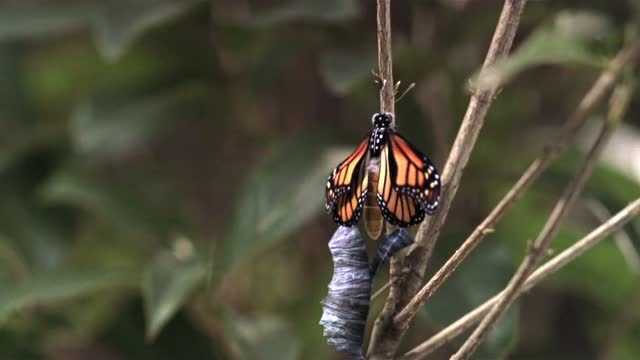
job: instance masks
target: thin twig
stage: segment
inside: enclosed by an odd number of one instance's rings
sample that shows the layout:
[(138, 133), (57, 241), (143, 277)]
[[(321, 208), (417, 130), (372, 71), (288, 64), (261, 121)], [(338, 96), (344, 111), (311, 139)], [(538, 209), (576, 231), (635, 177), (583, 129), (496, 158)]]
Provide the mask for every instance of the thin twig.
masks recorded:
[[(640, 214), (640, 197), (629, 204), (614, 216), (587, 235), (538, 268), (526, 281), (523, 287), (519, 289), (518, 294), (522, 294), (540, 283), (549, 276), (555, 273), (617, 231)], [(403, 359), (415, 360), (424, 358), (469, 329), (481, 319), (497, 302), (505, 293), (505, 289), (479, 306), (404, 355)]]
[(601, 152), (626, 110), (630, 100), (631, 88), (627, 82), (613, 92), (609, 115), (578, 173), (566, 188), (564, 192), (556, 204), (541, 232), (529, 248), (523, 261), (507, 286), (503, 295), (483, 319), (480, 324), (452, 357), (451, 360), (462, 360), (469, 359), (510, 306), (516, 299), (527, 278), (536, 268), (543, 259), (548, 248), (559, 230), (561, 223), (566, 217), (591, 175)]
[[(419, 246), (415, 247), (403, 261), (392, 261), (390, 266), (392, 274), (402, 274), (402, 279), (391, 278), (391, 288), (383, 309), (375, 322), (368, 353), (378, 355), (384, 358), (392, 358), (407, 327), (399, 328), (394, 326), (391, 315), (395, 313), (398, 306), (404, 306), (413, 296), (421, 286), (427, 263), (441, 228), (445, 221), (452, 202), (458, 189), (463, 171), (467, 164), (490, 106), (498, 89), (492, 88), (474, 93), (471, 98), (464, 118), (443, 172), (443, 188), (439, 211), (436, 215), (423, 223), (418, 230), (416, 242)], [(505, 0), (499, 20), (483, 65), (483, 69), (493, 65), (496, 61), (505, 57), (510, 51), (520, 21), (520, 17), (527, 0)]]
[(383, 294), (385, 290), (387, 290), (390, 286), (390, 282), (387, 282), (381, 287), (372, 295), (371, 300), (375, 300), (377, 298), (382, 294)]
[(589, 90), (564, 125), (559, 139), (553, 139), (544, 147), (542, 152), (537, 159), (533, 161), (524, 173), (504, 197), (447, 261), (430, 279), (407, 305), (393, 320), (400, 323), (410, 321), (422, 306), (440, 287), (495, 226), (537, 179), (573, 142), (577, 131), (585, 122), (588, 116), (598, 104), (600, 104), (624, 68), (637, 54), (640, 49), (639, 42), (624, 48), (614, 57)]
[[(632, 273), (636, 275), (640, 275), (640, 254), (636, 249), (631, 238), (629, 236), (624, 230), (621, 230), (614, 234), (614, 240), (619, 250)], [(587, 207), (593, 214), (598, 221), (603, 221), (611, 216), (610, 211), (600, 202), (595, 199), (592, 199), (587, 202)]]
[(378, 55), (378, 75), (382, 81), (380, 91), (380, 110), (383, 112), (389, 112), (395, 114), (395, 92), (393, 76), (393, 66), (391, 44), (391, 35), (390, 0), (377, 0), (377, 33)]

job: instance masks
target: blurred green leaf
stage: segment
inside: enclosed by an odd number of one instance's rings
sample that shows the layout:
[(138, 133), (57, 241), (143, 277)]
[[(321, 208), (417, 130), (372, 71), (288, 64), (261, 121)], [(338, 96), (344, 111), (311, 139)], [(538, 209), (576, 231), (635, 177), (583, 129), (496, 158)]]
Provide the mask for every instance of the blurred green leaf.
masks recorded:
[(42, 128), (36, 128), (29, 131), (19, 132), (13, 132), (12, 137), (5, 140), (2, 144), (3, 149), (0, 153), (0, 172), (14, 165), (31, 152), (49, 145), (59, 138), (64, 133), (61, 131), (51, 131), (50, 129)]
[(245, 25), (261, 27), (266, 27), (279, 25), (288, 22), (299, 20), (327, 22), (336, 22), (348, 20), (358, 15), (359, 11), (359, 7), (357, 1), (353, 0), (328, 0), (324, 1), (306, 0), (290, 0), (282, 4), (280, 4), (269, 9), (257, 12), (252, 20), (244, 23)]
[(68, 249), (64, 231), (61, 227), (52, 217), (52, 212), (38, 208), (12, 194), (1, 194), (2, 202), (0, 202), (0, 232), (27, 261), (30, 268), (40, 270), (53, 268), (59, 264), (64, 258)]
[[(562, 289), (571, 289), (575, 292), (583, 294), (595, 300), (602, 306), (613, 310), (627, 303), (636, 283), (636, 277), (630, 270), (619, 249), (611, 239), (608, 239), (580, 257), (577, 261), (566, 267), (552, 278), (553, 284)], [(568, 246), (572, 243), (558, 243), (557, 246), (563, 248)], [(608, 284), (603, 288), (602, 284)]]
[[(142, 286), (147, 324), (147, 339), (154, 339), (164, 326), (179, 309), (189, 296), (204, 279), (206, 272), (205, 265), (192, 254), (191, 241), (180, 237), (177, 241), (177, 254), (163, 253), (159, 254), (145, 273)], [(180, 246), (185, 249), (183, 253), (179, 253)]]
[(616, 207), (621, 207), (625, 205), (630, 201), (640, 196), (640, 187), (638, 181), (605, 164), (598, 166), (595, 170), (592, 178), (587, 187), (588, 192), (605, 201), (609, 204)]
[(50, 143), (53, 133), (57, 135), (64, 135), (63, 131), (55, 131), (40, 122), (36, 121), (35, 112), (32, 105), (28, 88), (25, 84), (23, 77), (24, 64), (28, 58), (20, 46), (9, 44), (0, 44), (0, 76), (3, 80), (3, 86), (0, 90), (0, 173), (18, 162), (35, 149), (39, 149)]
[(35, 274), (25, 281), (4, 289), (0, 296), (0, 323), (5, 322), (10, 315), (16, 311), (38, 305), (48, 305), (55, 302), (117, 286), (131, 285), (135, 275), (125, 271), (108, 270), (95, 268), (89, 269), (70, 268), (68, 269), (51, 271)]
[(371, 71), (374, 67), (374, 59), (371, 52), (366, 55), (354, 53), (340, 52), (331, 52), (324, 55), (321, 60), (320, 67), (320, 71), (327, 86), (338, 95), (343, 95), (347, 94), (357, 85), (364, 80), (371, 79)]
[(165, 218), (160, 212), (145, 201), (138, 192), (133, 191), (133, 189), (98, 180), (93, 176), (84, 171), (69, 168), (62, 170), (52, 176), (50, 180), (41, 187), (41, 195), (49, 204), (61, 204), (70, 205), (97, 215), (105, 219), (113, 226), (121, 230), (127, 231), (141, 235), (148, 235), (152, 234), (159, 235), (166, 233), (174, 227), (175, 221)]
[(226, 323), (227, 331), (225, 332), (235, 343), (241, 355), (241, 359), (252, 360), (292, 360), (299, 359), (300, 347), (296, 336), (291, 330), (287, 323), (278, 317), (265, 315), (255, 318), (249, 318), (234, 316), (228, 316)]
[(605, 64), (603, 60), (590, 46), (595, 40), (601, 39), (611, 32), (611, 25), (603, 15), (584, 11), (570, 12), (566, 11), (558, 14), (552, 23), (543, 25), (531, 35), (507, 58), (497, 63), (472, 79), (472, 88), (480, 90), (497, 87), (502, 85), (519, 73), (534, 66), (545, 64), (580, 64), (598, 66)]
[(622, 336), (618, 339), (613, 339), (615, 342), (612, 351), (608, 354), (610, 359), (623, 360), (636, 360), (639, 353), (640, 355), (640, 343), (637, 341), (640, 337), (640, 325), (638, 320), (635, 321), (636, 325), (624, 336)]
[(278, 147), (268, 159), (251, 174), (246, 184), (242, 189), (229, 236), (225, 239), (221, 256), (223, 263), (223, 270), (241, 260), (247, 261), (257, 251), (265, 248), (293, 233), (313, 217), (323, 210), (322, 190), (327, 176), (333, 167), (343, 158), (343, 151), (320, 153), (315, 145), (317, 136), (300, 135), (296, 139)]
[[(131, 103), (140, 99), (140, 89), (146, 90), (145, 96), (151, 97), (169, 93), (173, 90), (163, 82), (161, 89), (154, 94), (147, 91), (158, 88), (157, 82), (175, 75), (188, 60), (176, 53), (163, 53), (161, 61), (157, 61), (157, 51), (149, 47), (142, 47), (131, 52), (116, 64), (107, 64), (102, 61), (99, 54), (93, 50), (90, 42), (74, 42), (68, 47), (48, 47), (40, 51), (39, 56), (29, 59), (28, 66), (23, 82), (32, 101), (36, 101), (44, 108), (65, 109), (64, 117), (58, 123), (68, 131), (68, 109), (78, 105), (78, 95), (91, 94), (91, 100), (83, 100), (96, 108), (113, 98), (129, 98)], [(118, 106), (127, 106), (124, 100)]]
[(14, 40), (18, 39), (49, 36), (53, 33), (61, 33), (91, 26), (94, 32), (98, 49), (105, 59), (112, 62), (118, 60), (138, 37), (148, 30), (159, 24), (169, 21), (184, 13), (204, 0), (109, 0), (107, 1), (75, 2), (63, 3), (54, 5), (48, 4), (13, 6), (5, 6), (0, 13), (0, 40)]
[[(509, 252), (503, 247), (493, 242), (481, 247), (467, 260), (463, 266), (444, 286), (441, 291), (437, 293), (425, 309), (428, 316), (441, 326), (446, 326), (503, 289), (506, 285), (513, 272), (513, 266)], [(513, 306), (492, 331), (477, 353), (478, 359), (502, 359), (515, 346), (518, 338), (518, 306)]]
[(170, 90), (162, 94), (147, 96), (141, 99), (129, 99), (123, 104), (101, 104), (96, 100), (83, 102), (75, 110), (72, 116), (71, 134), (75, 147), (79, 152), (95, 156), (114, 157), (127, 153), (147, 143), (161, 131), (167, 131), (176, 120), (190, 120), (186, 117), (191, 113), (195, 117), (196, 111), (202, 111), (206, 100), (206, 89), (198, 85), (187, 85)]
[[(585, 254), (550, 278), (550, 282), (556, 287), (587, 295), (605, 307), (613, 308), (625, 302), (633, 286), (634, 278), (617, 247), (612, 241), (606, 240)], [(542, 227), (548, 216), (548, 212), (552, 207), (562, 188), (572, 176), (571, 169), (579, 165), (578, 155), (570, 153), (552, 167), (547, 178), (558, 177), (558, 188), (553, 196), (553, 188), (541, 193), (535, 190), (529, 191), (507, 216), (494, 236), (506, 247), (510, 248), (517, 258), (521, 258), (525, 248), (525, 241), (534, 238)], [(567, 219), (554, 239), (551, 246), (555, 253), (572, 245), (594, 228), (598, 222), (589, 217), (589, 221), (585, 224), (574, 218)], [(616, 177), (607, 177), (608, 181), (607, 187), (617, 187)], [(622, 205), (611, 209), (612, 213), (618, 210)], [(594, 182), (592, 178), (589, 187)], [(607, 283), (606, 287), (600, 286)]]
[(98, 48), (101, 53), (107, 60), (112, 61), (119, 59), (137, 38), (147, 30), (157, 25), (168, 21), (184, 13), (195, 5), (200, 4), (203, 0), (111, 0), (102, 2), (102, 6), (93, 22)]
[[(640, 186), (638, 186), (638, 180), (634, 179), (632, 167), (627, 166), (624, 170), (620, 164), (625, 160), (610, 164), (603, 158), (596, 167), (592, 176), (586, 186), (585, 193), (591, 197), (597, 199), (611, 209), (621, 208), (640, 196)], [(550, 169), (549, 174), (550, 181), (560, 184), (566, 183), (572, 178), (576, 168), (585, 155), (585, 150), (580, 151), (576, 149), (568, 150), (566, 155), (562, 156)], [(622, 147), (618, 153), (624, 160), (633, 153), (631, 149), (627, 154)]]

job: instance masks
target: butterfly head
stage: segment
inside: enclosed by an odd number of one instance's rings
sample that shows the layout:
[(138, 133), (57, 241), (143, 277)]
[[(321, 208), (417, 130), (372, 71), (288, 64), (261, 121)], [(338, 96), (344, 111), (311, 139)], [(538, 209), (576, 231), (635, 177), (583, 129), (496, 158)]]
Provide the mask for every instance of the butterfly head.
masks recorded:
[(372, 117), (372, 123), (375, 129), (376, 128), (389, 128), (392, 126), (393, 122), (393, 114), (386, 112), (382, 112), (384, 113), (375, 113)]

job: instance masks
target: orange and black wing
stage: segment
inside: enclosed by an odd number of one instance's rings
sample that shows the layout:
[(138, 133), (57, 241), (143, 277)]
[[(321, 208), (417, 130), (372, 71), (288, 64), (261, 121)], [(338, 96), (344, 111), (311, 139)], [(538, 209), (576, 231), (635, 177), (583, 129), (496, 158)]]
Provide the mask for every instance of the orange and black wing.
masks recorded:
[(356, 224), (360, 217), (367, 192), (367, 173), (364, 168), (367, 156), (368, 148), (368, 137), (360, 143), (360, 144), (352, 154), (350, 155), (335, 168), (328, 179), (326, 187), (326, 208), (332, 215), (334, 220), (340, 225), (349, 226)]
[(387, 144), (381, 154), (380, 171), (377, 189), (377, 199), (384, 217), (389, 223), (403, 227), (419, 223), (423, 220), (425, 215), (434, 213), (438, 205), (441, 188), (440, 177), (431, 161), (403, 138), (395, 132), (390, 136)]

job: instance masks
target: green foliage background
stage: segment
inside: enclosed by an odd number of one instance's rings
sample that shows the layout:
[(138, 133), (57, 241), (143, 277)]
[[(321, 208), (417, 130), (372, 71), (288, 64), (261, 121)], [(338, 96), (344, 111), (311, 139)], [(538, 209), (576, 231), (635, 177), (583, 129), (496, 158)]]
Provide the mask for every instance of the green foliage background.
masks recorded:
[[(0, 2), (0, 266), (0, 359), (339, 359), (324, 342), (318, 321), (332, 266), (326, 244), (335, 227), (323, 212), (323, 185), (329, 171), (368, 130), (370, 116), (377, 108), (377, 92), (370, 73), (376, 59), (374, 1), (338, 0), (237, 1), (221, 0), (25, 0)], [(497, 67), (493, 78), (476, 78), (502, 3), (494, 0), (393, 1), (395, 78), (418, 86), (397, 105), (399, 130), (442, 165), (468, 101), (467, 85), (484, 86), (498, 80), (507, 82), (490, 112), (435, 256), (440, 264), (491, 209), (566, 118), (605, 64), (636, 30), (637, 1), (529, 1), (512, 57)], [(479, 359), (597, 359), (608, 351), (612, 359), (640, 359), (639, 275), (633, 273), (612, 241), (606, 241), (524, 298), (483, 347)], [(410, 331), (403, 347), (408, 348), (501, 290), (584, 153), (577, 146), (551, 169), (433, 300)], [(640, 195), (637, 178), (602, 162), (584, 195), (615, 211)], [(598, 224), (581, 202), (553, 245), (556, 250), (566, 247)], [(634, 100), (623, 132), (638, 132), (638, 101)], [(640, 223), (626, 230), (639, 247)], [(638, 166), (640, 159), (629, 159), (628, 167)], [(434, 356), (445, 358), (453, 347)]]

